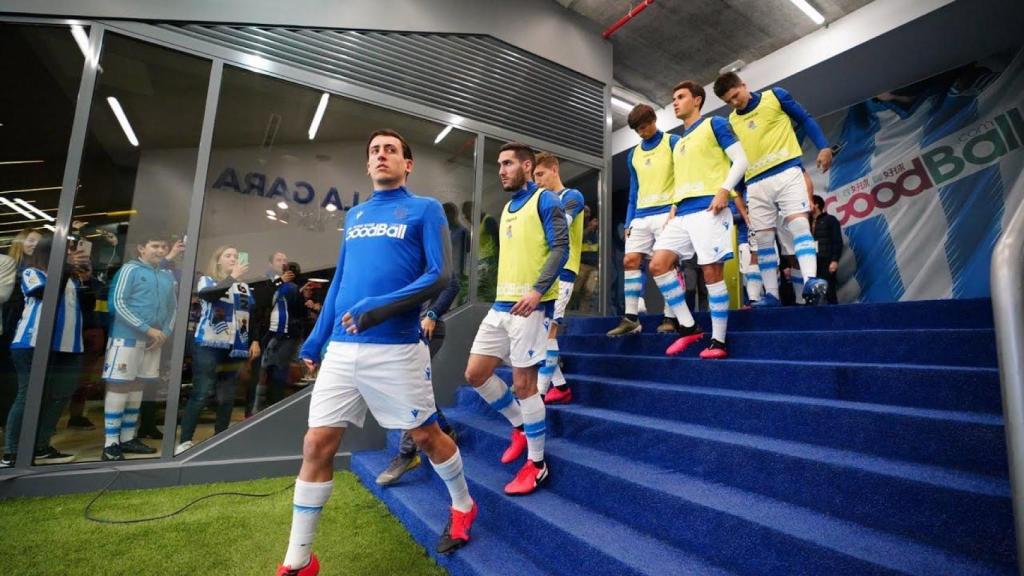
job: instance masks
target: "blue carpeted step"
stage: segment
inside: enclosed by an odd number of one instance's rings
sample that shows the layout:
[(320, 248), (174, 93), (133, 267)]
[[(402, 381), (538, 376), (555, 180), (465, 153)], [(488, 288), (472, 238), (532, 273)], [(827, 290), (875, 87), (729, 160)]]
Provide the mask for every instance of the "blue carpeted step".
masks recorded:
[[(924, 330), (869, 330), (838, 332), (824, 331), (757, 331), (729, 333), (727, 342), (731, 358), (850, 362), (904, 363), (934, 365), (996, 367), (994, 331), (989, 329), (928, 329)], [(676, 338), (671, 335), (642, 334), (615, 338), (586, 334), (566, 336), (560, 339), (560, 347), (567, 351), (600, 354), (661, 355)], [(695, 357), (711, 338), (708, 332), (703, 343), (693, 345), (684, 352), (684, 356)]]
[(1001, 414), (1002, 410), (998, 368), (942, 367), (921, 365), (817, 362), (776, 360), (752, 360), (732, 358), (727, 362), (710, 362), (691, 357), (680, 357), (597, 354), (562, 351), (563, 371), (580, 376), (590, 375), (702, 386), (706, 384), (722, 388), (769, 392), (936, 409), (972, 411)]
[[(630, 459), (698, 476), (704, 479), (749, 490), (860, 523), (985, 558), (1003, 558), (1012, 546), (1012, 513), (1006, 479), (870, 456), (865, 454), (653, 418), (635, 417), (605, 410), (573, 406), (548, 409), (548, 434), (572, 441), (579, 446), (630, 455)], [(462, 423), (494, 415), (470, 398), (457, 413)], [(473, 442), (470, 437), (459, 441)]]
[(760, 435), (821, 445), (1000, 476), (1007, 475), (1005, 435), (1001, 417), (989, 414), (932, 410), (807, 397), (594, 377), (576, 377), (570, 375), (566, 378), (575, 384), (574, 393), (582, 405)]
[[(514, 474), (514, 469), (500, 467), (490, 459), (465, 451), (463, 458), (472, 495), (480, 507), (480, 515), (472, 533), (473, 542), (454, 554), (455, 558), (475, 548), (482, 553), (500, 557), (505, 555), (506, 547), (523, 545), (530, 550), (530, 558), (548, 574), (633, 575), (691, 574), (695, 576), (729, 576), (729, 572), (720, 569), (695, 556), (673, 548), (670, 544), (643, 534), (626, 525), (588, 509), (548, 491), (542, 491), (524, 498), (507, 497), (503, 492), (503, 486)], [(443, 484), (425, 465), (420, 475), (405, 477), (400, 485), (384, 490), (385, 495), (406, 505), (411, 498), (420, 498), (425, 487), (447, 499), (447, 493)], [(374, 452), (354, 454), (353, 461), (359, 460), (361, 468), (372, 469), (387, 465), (388, 454)], [(503, 561), (504, 569), (478, 574), (522, 574), (515, 562)], [(369, 474), (360, 474), (361, 480), (372, 482)], [(418, 486), (419, 490), (414, 496), (412, 486)]]
[[(737, 310), (730, 314), (730, 330), (738, 331), (755, 330), (856, 330), (880, 328), (896, 329), (947, 328), (993, 328), (993, 317), (991, 299), (947, 300), (876, 304), (859, 304), (813, 307), (784, 307), (767, 310)], [(619, 319), (611, 317), (569, 317), (568, 334), (604, 333), (617, 325)], [(652, 332), (661, 320), (661, 315), (641, 316), (645, 331)], [(706, 329), (711, 329), (708, 313), (694, 314)]]
[(504, 521), (482, 509), (472, 532), (470, 544), (448, 556), (437, 554), (434, 549), (448, 518), (450, 499), (446, 490), (432, 482), (433, 470), (425, 461), (418, 468), (406, 473), (399, 485), (388, 488), (378, 487), (374, 481), (378, 473), (385, 468), (392, 455), (390, 451), (354, 453), (351, 460), (351, 469), (374, 495), (383, 501), (419, 544), (424, 547), (433, 558), (453, 576), (472, 576), (506, 574), (521, 574), (525, 576), (543, 576), (549, 573), (538, 567), (514, 545), (502, 538), (492, 525)]
[[(552, 472), (551, 480), (544, 490), (575, 500), (578, 504), (613, 517), (687, 549), (693, 549), (716, 564), (744, 574), (870, 574), (883, 573), (929, 574), (1010, 574), (1009, 566), (981, 563), (941, 549), (845, 521), (686, 473), (671, 465), (655, 466), (609, 452), (584, 446), (572, 439), (549, 438), (546, 453)], [(469, 444), (463, 451), (494, 461), (506, 444), (507, 423), (459, 409), (451, 414)], [(467, 471), (472, 478), (476, 471), (467, 463)], [(635, 446), (639, 438), (634, 436), (629, 439)]]

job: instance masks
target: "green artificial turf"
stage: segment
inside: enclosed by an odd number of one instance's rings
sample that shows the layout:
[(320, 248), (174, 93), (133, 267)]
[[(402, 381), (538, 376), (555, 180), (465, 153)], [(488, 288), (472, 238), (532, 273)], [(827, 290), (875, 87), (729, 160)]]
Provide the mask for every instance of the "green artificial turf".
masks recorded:
[[(136, 576), (272, 575), (284, 556), (290, 530), (292, 489), (264, 498), (229, 496), (206, 499), (173, 518), (139, 524), (117, 525), (98, 524), (84, 519), (83, 510), (95, 493), (0, 501), (0, 534), (4, 541), (0, 556), (0, 574)], [(444, 575), (445, 571), (434, 563), (379, 501), (373, 498), (349, 472), (335, 476), (333, 496), (323, 512), (314, 548), (321, 561), (321, 575)], [(290, 485), (293, 477), (242, 482), (213, 484), (145, 490), (115, 491), (104, 494), (91, 510), (94, 516), (112, 519), (127, 519), (167, 514), (200, 497), (217, 492), (268, 493)]]

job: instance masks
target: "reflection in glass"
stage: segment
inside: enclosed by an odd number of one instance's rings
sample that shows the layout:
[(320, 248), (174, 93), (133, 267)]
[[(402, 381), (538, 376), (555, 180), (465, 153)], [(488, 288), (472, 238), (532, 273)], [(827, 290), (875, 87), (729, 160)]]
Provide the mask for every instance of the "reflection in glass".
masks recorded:
[[(36, 463), (97, 460), (118, 461), (128, 458), (157, 456), (162, 432), (159, 426), (170, 373), (168, 341), (173, 337), (178, 275), (205, 104), (211, 62), (107, 32), (104, 36), (71, 223), (62, 281), (69, 277), (54, 323), (54, 351), (50, 355), (36, 447), (50, 450), (50, 456), (36, 457)], [(57, 347), (59, 342), (73, 342), (74, 352)]]
[[(0, 469), (13, 465), (23, 423), (42, 289), (46, 281), (47, 262), (78, 91), (84, 62), (70, 27), (0, 24), (0, 75), (7, 80), (0, 84), (0, 308), (0, 425), (4, 431), (4, 446)], [(48, 423), (64, 402), (62, 388), (71, 385), (79, 355), (73, 352), (74, 345), (54, 338), (54, 350), (69, 350), (54, 354), (55, 367), (50, 376), (57, 381), (43, 401)], [(80, 278), (68, 270), (66, 289), (61, 292), (62, 303), (72, 319), (77, 318)], [(70, 455), (48, 448), (63, 441), (47, 431), (36, 444), (38, 455), (51, 461), (65, 461)], [(79, 26), (77, 33), (87, 38), (88, 32)], [(12, 351), (12, 341), (17, 335), (18, 342)]]
[[(189, 330), (196, 336), (190, 339), (183, 381), (182, 404), (188, 406), (181, 422), (180, 452), (215, 434), (232, 424), (275, 404), (312, 383), (316, 375), (307, 373), (297, 357), (298, 349), (316, 321), (333, 274), (349, 209), (369, 199), (366, 139), (375, 129), (390, 128), (400, 131), (416, 151), (414, 172), (408, 185), (418, 194), (436, 197), (444, 206), (452, 237), (454, 259), (460, 268), (460, 303), (466, 301), (470, 236), (469, 222), (459, 219), (461, 206), (472, 198), (474, 178), (474, 135), (445, 126), (229, 66), (224, 70), (214, 131), (198, 249), (198, 262), (205, 263), (223, 248), (249, 267), (230, 273), (237, 286), (246, 286), (249, 295), (248, 326), (249, 358), (203, 349), (205, 321), (225, 297), (230, 282), (197, 265), (197, 270), (214, 281), (215, 294), (205, 292), (202, 278), (193, 279), (193, 315)], [(213, 401), (217, 407), (212, 420), (204, 410)], [(242, 327), (224, 311), (225, 325)], [(217, 382), (207, 378), (211, 365), (216, 368)]]

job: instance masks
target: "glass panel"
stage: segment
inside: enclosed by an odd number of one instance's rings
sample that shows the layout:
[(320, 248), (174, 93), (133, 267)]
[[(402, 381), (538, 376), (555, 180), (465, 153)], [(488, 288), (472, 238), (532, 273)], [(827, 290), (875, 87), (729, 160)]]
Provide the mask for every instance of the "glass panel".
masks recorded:
[(0, 303), (2, 307), (2, 334), (0, 338), (0, 424), (4, 430), (4, 462), (9, 465), (17, 448), (24, 414), (24, 405), (30, 379), (31, 335), (23, 333), (12, 351), (12, 342), (23, 314), (30, 318), (38, 300), (31, 298), (27, 303), (16, 272), (31, 266), (46, 268), (46, 246), (53, 227), (49, 224), (56, 214), (83, 65), (83, 53), (76, 44), (76, 36), (87, 41), (88, 30), (79, 27), (73, 37), (71, 28), (0, 24), (0, 77), (7, 79), (0, 83), (0, 255)]
[[(598, 215), (597, 206), (600, 171), (570, 160), (558, 159), (556, 181), (548, 184), (553, 187), (560, 181), (562, 188), (559, 192), (571, 189), (579, 190), (584, 198), (584, 211), (578, 215), (583, 225), (582, 243), (585, 250), (581, 255), (579, 268), (575, 278), (573, 292), (565, 310), (572, 312), (595, 313), (599, 310), (599, 260), (597, 252), (598, 236)], [(500, 148), (505, 142), (489, 138), (485, 142), (482, 210), (476, 232), (480, 245), (480, 259), (478, 263), (478, 297), (481, 302), (493, 302), (497, 277), (498, 225), (504, 205), (509, 199), (509, 193), (503, 190), (498, 177), (497, 160)]]
[(236, 68), (225, 67), (210, 160), (208, 187), (204, 205), (190, 326), (191, 334), (182, 392), (179, 452), (305, 387), (313, 381), (296, 358), (299, 347), (314, 324), (336, 266), (347, 210), (369, 198), (373, 188), (367, 175), (366, 155), (367, 137), (375, 129), (392, 128), (402, 133), (414, 151), (414, 167), (408, 187), (417, 194), (435, 197), (445, 205), (461, 280), (461, 293), (452, 307), (465, 301), (466, 256), (470, 247), (465, 223), (459, 223), (460, 207), (473, 197), (475, 136), (459, 130), (445, 131), (445, 126)]
[(37, 463), (107, 460), (159, 456), (162, 416), (170, 373), (168, 340), (172, 335), (183, 232), (186, 228), (211, 62), (109, 33), (104, 38), (69, 235), (67, 259), (60, 277), (61, 290), (36, 441)]

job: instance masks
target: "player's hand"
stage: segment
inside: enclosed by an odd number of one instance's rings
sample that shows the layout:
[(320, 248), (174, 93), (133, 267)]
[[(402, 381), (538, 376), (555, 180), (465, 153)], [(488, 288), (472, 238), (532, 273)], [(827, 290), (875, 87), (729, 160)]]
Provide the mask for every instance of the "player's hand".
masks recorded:
[(625, 238), (629, 238), (630, 236), (631, 231), (631, 227), (625, 229), (624, 234)]
[(319, 363), (307, 358), (302, 358), (303, 363), (307, 371), (309, 374), (315, 373)]
[(346, 312), (342, 319), (342, 323), (348, 333), (353, 334), (358, 333), (358, 328), (354, 318), (350, 312)]
[(421, 329), (424, 335), (428, 341), (432, 338), (436, 325), (436, 321), (428, 317), (424, 316), (421, 320)]
[(296, 275), (290, 269), (281, 275), (281, 279), (284, 283), (288, 283), (294, 281)]
[(542, 294), (535, 289), (532, 289), (526, 294), (510, 309), (510, 314), (519, 316), (526, 317), (533, 313), (539, 305)]
[(826, 147), (819, 152), (816, 163), (818, 167), (823, 173), (828, 171), (831, 165), (833, 158), (832, 148)]
[(828, 269), (829, 273), (836, 273), (838, 269), (838, 262), (834, 261), (833, 261), (829, 263)]
[(708, 209), (712, 213), (717, 215), (722, 210), (728, 208), (729, 191), (723, 188), (716, 193)]
[(147, 329), (146, 335), (148, 342), (146, 349), (149, 350), (157, 349), (163, 346), (166, 341), (167, 337), (163, 332), (155, 328), (151, 327)]
[(258, 341), (254, 340), (251, 344), (249, 350), (249, 359), (252, 360), (259, 357), (262, 352), (260, 345)]

